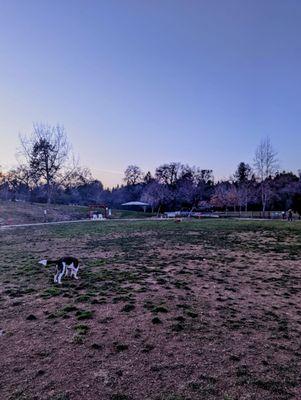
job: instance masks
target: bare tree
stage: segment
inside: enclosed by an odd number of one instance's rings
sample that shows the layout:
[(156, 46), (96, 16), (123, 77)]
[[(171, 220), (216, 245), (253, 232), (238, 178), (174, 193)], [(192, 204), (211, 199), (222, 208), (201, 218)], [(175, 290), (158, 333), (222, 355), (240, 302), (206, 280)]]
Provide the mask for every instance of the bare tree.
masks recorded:
[(155, 181), (146, 186), (146, 187), (143, 192), (141, 197), (141, 201), (146, 202), (150, 204), (152, 208), (152, 212), (154, 212), (154, 210), (157, 206), (157, 212), (159, 215), (162, 205), (169, 202), (172, 197), (172, 193), (171, 192), (166, 185), (163, 185)]
[(149, 184), (151, 183), (155, 180), (152, 175), (150, 171), (149, 171), (144, 175), (143, 180), (143, 181), (145, 184)]
[(14, 201), (18, 199), (19, 200), (28, 200), (30, 195), (30, 189), (31, 185), (29, 184), (29, 180), (27, 171), (21, 166), (14, 169), (11, 169), (1, 176), (0, 172), (0, 181), (1, 197), (6, 200), (10, 199)]
[(9, 187), (6, 179), (6, 175), (1, 169), (1, 165), (0, 167), (0, 199), (7, 200)]
[(29, 169), (32, 180), (39, 184), (45, 184), (47, 193), (47, 203), (51, 203), (51, 195), (53, 186), (62, 183), (71, 172), (70, 163), (72, 156), (69, 142), (68, 142), (64, 127), (59, 125), (51, 126), (47, 124), (40, 123), (33, 125), (33, 132), (30, 137), (22, 136), (20, 137), (21, 143), (21, 154), (25, 160), (26, 165)]
[(257, 148), (255, 153), (254, 164), (255, 171), (260, 184), (261, 195), (262, 209), (263, 213), (265, 212), (267, 207), (271, 192), (271, 180), (277, 171), (279, 165), (278, 163), (277, 154), (274, 150), (269, 138), (265, 138), (267, 139), (262, 140), (260, 144)]
[(181, 164), (176, 162), (171, 162), (173, 163), (164, 164), (158, 167), (155, 172), (156, 179), (157, 179), (159, 183), (163, 183), (170, 186), (174, 186), (176, 183), (179, 177), (182, 166)]
[(226, 182), (219, 182), (221, 183), (217, 183), (215, 187), (214, 192), (211, 198), (210, 203), (213, 207), (222, 208), (227, 208), (228, 204), (228, 192), (229, 184)]
[(0, 187), (5, 181), (5, 175), (3, 171), (2, 172), (1, 164), (0, 167)]
[(62, 183), (62, 185), (65, 189), (74, 188), (91, 183), (91, 182), (95, 181), (89, 168), (77, 166), (77, 167), (72, 169), (68, 174), (66, 174), (65, 178)]
[(143, 178), (143, 173), (139, 166), (133, 165), (129, 165), (126, 169), (124, 173), (124, 181), (125, 181), (127, 185), (133, 185), (137, 184), (141, 182)]

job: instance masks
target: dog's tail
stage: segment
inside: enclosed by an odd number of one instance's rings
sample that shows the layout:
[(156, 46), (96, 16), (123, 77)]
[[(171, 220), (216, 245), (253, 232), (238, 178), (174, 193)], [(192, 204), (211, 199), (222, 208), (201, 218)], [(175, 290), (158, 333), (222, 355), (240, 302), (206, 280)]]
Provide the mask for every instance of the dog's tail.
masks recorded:
[(43, 259), (39, 261), (39, 265), (40, 264), (44, 266), (52, 265), (56, 265), (58, 262), (58, 260), (51, 260)]

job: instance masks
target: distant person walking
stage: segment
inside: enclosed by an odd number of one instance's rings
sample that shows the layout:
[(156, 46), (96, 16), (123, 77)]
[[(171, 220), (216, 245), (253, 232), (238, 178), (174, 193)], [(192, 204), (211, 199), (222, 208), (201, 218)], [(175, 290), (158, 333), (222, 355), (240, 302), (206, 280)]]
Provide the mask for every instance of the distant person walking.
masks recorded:
[(44, 221), (46, 224), (47, 220), (47, 211), (48, 210), (44, 209)]
[(288, 221), (293, 221), (293, 214), (291, 209), (289, 210), (288, 211)]

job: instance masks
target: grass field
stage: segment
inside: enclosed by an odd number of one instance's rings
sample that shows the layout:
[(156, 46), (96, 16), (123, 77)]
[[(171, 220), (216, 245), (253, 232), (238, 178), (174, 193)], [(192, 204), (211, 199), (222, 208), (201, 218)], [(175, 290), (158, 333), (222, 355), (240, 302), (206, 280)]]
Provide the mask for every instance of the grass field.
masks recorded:
[[(172, 221), (114, 221), (13, 229), (0, 231), (0, 281), (1, 285), (0, 318), (0, 398), (4, 400), (206, 400), (246, 400), (301, 399), (300, 367), (301, 361), (301, 222), (204, 220), (176, 223)], [(43, 257), (56, 258), (66, 255), (72, 255), (81, 259), (83, 264), (79, 281), (64, 280), (61, 288), (53, 283), (53, 269), (38, 266), (37, 261)]]

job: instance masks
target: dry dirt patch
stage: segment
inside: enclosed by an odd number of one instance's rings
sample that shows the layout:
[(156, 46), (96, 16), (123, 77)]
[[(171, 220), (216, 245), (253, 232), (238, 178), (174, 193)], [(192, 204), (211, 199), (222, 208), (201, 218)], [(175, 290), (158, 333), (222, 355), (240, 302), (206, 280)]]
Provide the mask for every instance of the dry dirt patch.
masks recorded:
[[(73, 400), (88, 399), (120, 400), (247, 399), (299, 399), (300, 390), (301, 274), (300, 261), (291, 256), (291, 249), (283, 247), (280, 252), (273, 248), (273, 243), (266, 243), (266, 250), (244, 248), (243, 244), (248, 238), (248, 232), (239, 233), (239, 225), (233, 227), (233, 233), (213, 230), (209, 222), (208, 229), (199, 223), (184, 225), (145, 223), (134, 225), (63, 227), (5, 233), (0, 248), (1, 305), (0, 322), (1, 379), (0, 384), (1, 399)], [(60, 288), (52, 283), (52, 271), (38, 268), (35, 261), (45, 252), (52, 257), (65, 254), (81, 255), (85, 266), (77, 283), (66, 279)], [(251, 227), (249, 240), (254, 241), (256, 236)], [(242, 236), (236, 243), (232, 238)]]

